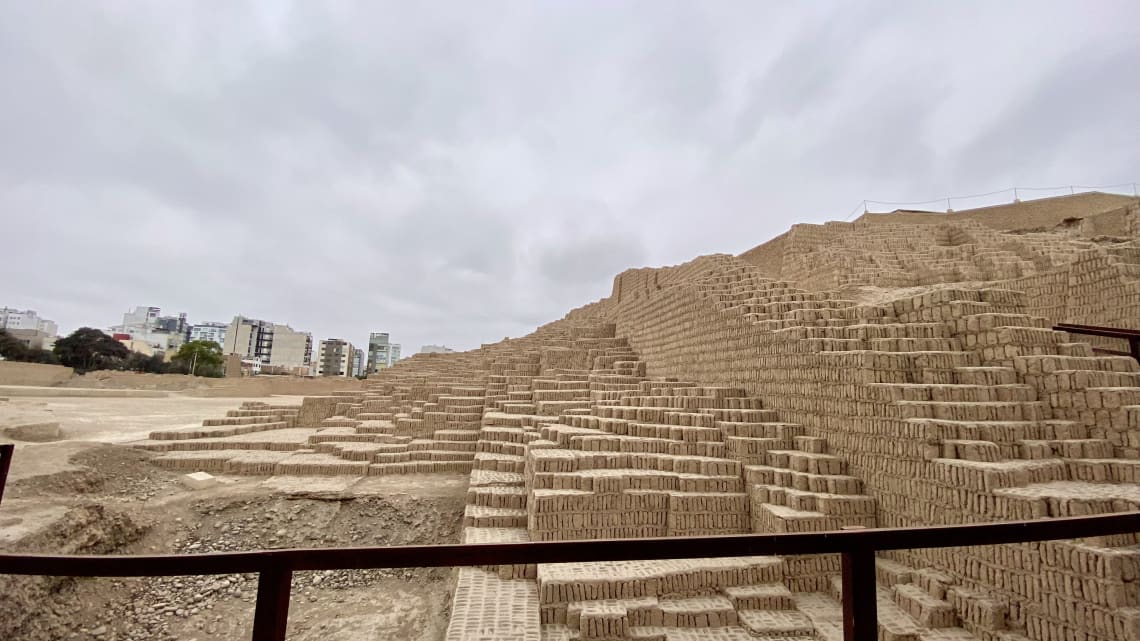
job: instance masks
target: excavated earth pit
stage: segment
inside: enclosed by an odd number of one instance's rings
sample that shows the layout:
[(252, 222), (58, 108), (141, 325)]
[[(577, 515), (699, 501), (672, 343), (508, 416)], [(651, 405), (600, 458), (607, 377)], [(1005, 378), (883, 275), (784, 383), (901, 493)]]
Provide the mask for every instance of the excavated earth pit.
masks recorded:
[[(467, 479), (461, 475), (433, 475), (388, 479), (265, 477), (230, 478), (217, 487), (198, 491), (184, 490), (175, 474), (150, 465), (150, 454), (118, 446), (101, 446), (70, 457), (71, 470), (17, 480), (10, 484), (0, 519), (0, 551), (87, 554), (183, 554), (264, 549), (450, 543), (459, 541)], [(60, 639), (132, 640), (191, 639), (202, 641), (249, 638), (257, 583), (256, 575), (215, 576), (126, 579), (95, 578), (71, 579), (0, 576), (0, 639), (14, 641)], [(294, 574), (288, 638), (297, 640), (380, 639), (441, 639), (447, 626), (453, 580), (451, 569), (300, 572)]]

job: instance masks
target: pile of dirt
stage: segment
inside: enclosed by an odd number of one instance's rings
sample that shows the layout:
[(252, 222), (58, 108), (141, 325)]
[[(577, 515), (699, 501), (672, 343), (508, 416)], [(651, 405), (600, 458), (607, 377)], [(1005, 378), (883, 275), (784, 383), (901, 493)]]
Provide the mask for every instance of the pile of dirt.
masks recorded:
[[(65, 638), (69, 635), (75, 606), (73, 596), (76, 585), (85, 580), (54, 577), (14, 576), (0, 576), (0, 613), (0, 639), (52, 639)], [(139, 539), (148, 529), (124, 513), (94, 504), (72, 509), (46, 529), (13, 545), (8, 551), (20, 553), (101, 554), (116, 552)]]
[(363, 387), (363, 382), (356, 379), (335, 377), (313, 378), (290, 376), (265, 376), (226, 378), (211, 378), (178, 374), (159, 374), (101, 370), (78, 375), (63, 383), (61, 387), (80, 388), (143, 390), (177, 392), (197, 396), (250, 397), (273, 395), (319, 395), (339, 390), (359, 389)]
[(156, 374), (107, 370), (98, 370), (75, 376), (63, 383), (61, 387), (81, 388), (179, 391), (214, 386), (219, 379), (215, 379), (177, 374)]
[(19, 424), (0, 428), (0, 435), (13, 440), (31, 442), (47, 442), (60, 440), (63, 436), (58, 422), (51, 421), (46, 422)]
[(47, 497), (69, 497), (82, 496), (89, 500), (96, 498), (112, 499), (116, 502), (142, 502), (177, 487), (177, 474), (155, 467), (149, 461), (155, 454), (143, 450), (111, 445), (90, 448), (69, 458), (69, 463), (83, 468), (25, 478), (11, 483), (8, 489), (12, 498)]
[[(416, 497), (407, 494), (312, 497), (286, 495), (195, 498), (164, 504), (159, 512), (145, 512), (145, 506), (132, 505), (139, 521), (154, 524), (143, 538), (127, 536), (127, 524), (105, 536), (84, 535), (82, 528), (67, 529), (64, 535), (38, 542), (38, 550), (49, 551), (186, 554), (296, 547), (327, 547), (449, 543), (459, 541), (464, 503), (461, 493), (446, 496)], [(0, 627), (0, 638), (27, 641), (67, 638), (90, 638), (106, 641), (194, 638), (203, 641), (249, 637), (257, 586), (254, 574), (134, 579), (85, 579), (54, 583), (36, 592), (22, 587), (20, 602), (5, 602), (27, 614)], [(289, 623), (292, 638), (330, 640), (356, 638), (440, 639), (446, 627), (450, 599), (451, 569), (400, 569), (295, 573)], [(87, 465), (113, 454), (88, 454)], [(105, 520), (112, 513), (99, 509)]]

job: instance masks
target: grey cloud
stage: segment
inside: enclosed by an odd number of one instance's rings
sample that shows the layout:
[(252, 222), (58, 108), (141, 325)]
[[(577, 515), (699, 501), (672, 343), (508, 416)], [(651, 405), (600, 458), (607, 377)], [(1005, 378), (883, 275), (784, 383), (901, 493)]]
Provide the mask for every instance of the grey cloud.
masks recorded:
[(1095, 14), (1070, 5), (971, 2), (936, 5), (629, 2), (430, 6), (377, 2), (325, 4), (298, 2), (104, 5), (46, 0), (0, 7), (0, 76), (9, 90), (0, 104), (0, 210), (4, 233), (22, 241), (3, 246), (7, 265), (34, 266), (0, 282), (0, 304), (34, 307), (69, 330), (82, 325), (110, 326), (130, 306), (155, 304), (200, 320), (225, 320), (239, 312), (362, 343), (370, 330), (388, 331), (409, 350), (428, 342), (470, 347), (528, 331), (610, 291), (611, 276), (630, 266), (679, 263), (699, 253), (744, 250), (800, 221), (842, 218), (863, 198), (906, 200), (1006, 187), (1009, 180), (1137, 180), (1135, 49), (1140, 10), (1134, 3), (1102, 3)]
[(1111, 170), (1106, 174), (1100, 171), (1056, 176), (1057, 180), (1081, 183), (1089, 181), (1128, 182), (1136, 180), (1140, 157), (1140, 40), (1134, 39), (1129, 42), (1091, 42), (1065, 58), (1035, 83), (1029, 92), (1015, 97), (992, 124), (971, 140), (960, 155), (961, 161), (956, 169), (964, 178), (979, 180), (995, 174), (1022, 178), (1045, 172), (1075, 156), (1085, 158), (1097, 155), (1104, 156)]
[(543, 275), (553, 283), (566, 284), (593, 283), (610, 278), (627, 268), (641, 265), (644, 258), (644, 252), (637, 239), (626, 237), (608, 237), (587, 237), (549, 247), (540, 255), (539, 262)]
[(844, 43), (845, 56), (854, 57), (867, 42), (865, 31), (872, 27), (872, 13), (856, 5), (844, 5), (839, 10), (814, 18), (797, 33), (782, 44), (777, 55), (761, 72), (751, 76), (747, 82), (745, 103), (736, 116), (729, 145), (734, 146), (750, 141), (768, 118), (791, 118), (804, 111), (815, 111), (834, 98), (844, 75), (844, 66), (836, 63), (833, 43)]

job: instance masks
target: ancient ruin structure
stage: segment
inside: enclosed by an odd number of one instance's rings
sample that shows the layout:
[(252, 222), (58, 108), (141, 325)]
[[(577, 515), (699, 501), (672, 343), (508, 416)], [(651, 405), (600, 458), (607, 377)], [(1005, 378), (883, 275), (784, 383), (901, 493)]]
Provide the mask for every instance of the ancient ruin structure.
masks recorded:
[[(521, 541), (829, 530), (847, 526), (921, 526), (1140, 510), (1140, 367), (1134, 359), (1093, 350), (1121, 346), (1051, 330), (1056, 321), (1134, 327), (1140, 324), (1140, 201), (1093, 194), (949, 215), (901, 212), (824, 225), (803, 225), (741, 256), (706, 255), (675, 267), (629, 270), (615, 277), (612, 295), (520, 337), (461, 353), (417, 356), (369, 379), (367, 391), (307, 399), (297, 408), (253, 403), (195, 431), (160, 432), (138, 445), (160, 452), (157, 463), (175, 469), (241, 474), (385, 474), (469, 472), (466, 542)], [(458, 570), (448, 640), (718, 640), (791, 637), (841, 639), (839, 562), (832, 556), (487, 567)], [(1089, 540), (886, 553), (878, 559), (880, 638), (897, 641), (1140, 641), (1140, 540), (1126, 535)]]

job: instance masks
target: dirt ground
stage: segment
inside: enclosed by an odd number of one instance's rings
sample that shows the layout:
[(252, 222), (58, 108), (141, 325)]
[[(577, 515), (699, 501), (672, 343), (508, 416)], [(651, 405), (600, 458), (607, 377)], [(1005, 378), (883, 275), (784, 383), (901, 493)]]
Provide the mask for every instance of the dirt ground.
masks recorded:
[[(215, 378), (177, 374), (159, 374), (106, 370), (77, 374), (70, 368), (52, 365), (0, 361), (0, 396), (47, 395), (52, 390), (62, 393), (103, 391), (166, 392), (176, 392), (188, 395), (216, 397), (256, 397), (272, 395), (323, 395), (335, 391), (363, 389), (365, 383), (354, 378), (336, 377), (303, 377), (279, 375), (262, 375), (247, 377)], [(22, 387), (41, 387), (44, 389), (31, 394), (29, 390), (11, 389)]]
[(171, 374), (153, 374), (102, 370), (75, 376), (59, 386), (65, 388), (116, 390), (153, 390), (178, 392), (189, 395), (216, 397), (249, 397), (279, 394), (322, 395), (337, 390), (361, 389), (364, 382), (351, 378), (329, 377), (305, 378), (286, 376), (265, 376), (226, 378), (212, 378)]
[[(361, 546), (459, 542), (467, 475), (419, 475), (399, 477), (222, 477), (220, 486), (190, 492), (177, 481), (180, 475), (150, 465), (151, 454), (117, 444), (153, 430), (221, 415), (239, 403), (239, 399), (17, 399), (0, 404), (0, 422), (50, 411), (70, 440), (41, 444), (19, 443), (0, 513), (0, 551), (88, 554), (192, 553), (298, 547)], [(140, 579), (64, 579), (0, 576), (0, 639), (7, 641), (189, 639), (204, 641), (249, 638), (257, 578), (251, 575)], [(288, 638), (296, 640), (443, 639), (450, 605), (452, 570), (415, 569), (295, 573)]]
[[(146, 438), (149, 431), (199, 426), (203, 419), (221, 417), (247, 400), (276, 403), (299, 404), (302, 397), (284, 396), (249, 398), (205, 398), (173, 394), (162, 398), (108, 398), (86, 397), (78, 398), (12, 397), (0, 402), (0, 435), (6, 427), (32, 423), (59, 422), (63, 439), (47, 443), (20, 443), (10, 471), (10, 479), (19, 479), (27, 476), (65, 471), (74, 468), (67, 462), (70, 457), (100, 443), (122, 443)], [(0, 442), (13, 442), (1, 436)]]

